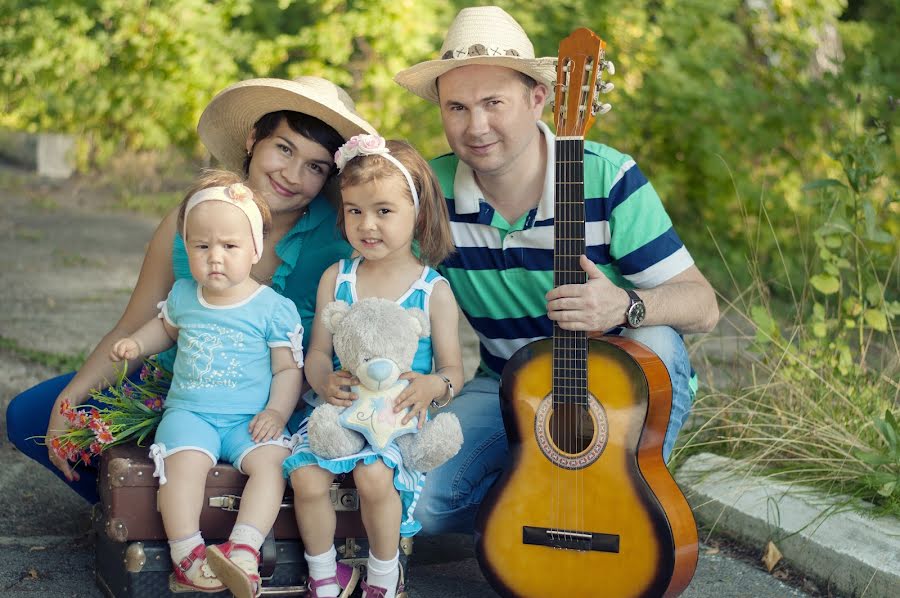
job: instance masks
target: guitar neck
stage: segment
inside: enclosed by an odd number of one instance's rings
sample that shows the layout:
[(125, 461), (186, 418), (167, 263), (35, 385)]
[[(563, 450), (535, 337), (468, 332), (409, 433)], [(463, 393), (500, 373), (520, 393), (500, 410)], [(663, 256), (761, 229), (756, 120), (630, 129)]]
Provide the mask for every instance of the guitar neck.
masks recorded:
[[(554, 286), (585, 283), (587, 276), (579, 264), (580, 257), (585, 251), (585, 229), (583, 165), (584, 137), (557, 137), (555, 146), (556, 156), (555, 210), (554, 221)], [(586, 400), (586, 378), (587, 348), (585, 331), (562, 330), (554, 321), (553, 332), (553, 385), (555, 402), (582, 402)]]

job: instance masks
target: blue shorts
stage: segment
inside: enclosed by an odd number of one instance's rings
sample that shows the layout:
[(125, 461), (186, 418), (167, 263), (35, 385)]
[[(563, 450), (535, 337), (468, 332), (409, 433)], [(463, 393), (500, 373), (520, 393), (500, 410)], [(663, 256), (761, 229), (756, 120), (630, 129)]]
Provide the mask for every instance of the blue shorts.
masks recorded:
[(241, 463), (242, 459), (255, 448), (268, 445), (278, 445), (290, 449), (291, 439), (286, 428), (281, 437), (262, 443), (254, 442), (249, 431), (249, 424), (254, 416), (194, 412), (179, 408), (167, 408), (156, 431), (154, 444), (162, 458), (184, 450), (196, 450), (208, 455), (215, 465), (220, 459), (233, 464), (242, 474)]

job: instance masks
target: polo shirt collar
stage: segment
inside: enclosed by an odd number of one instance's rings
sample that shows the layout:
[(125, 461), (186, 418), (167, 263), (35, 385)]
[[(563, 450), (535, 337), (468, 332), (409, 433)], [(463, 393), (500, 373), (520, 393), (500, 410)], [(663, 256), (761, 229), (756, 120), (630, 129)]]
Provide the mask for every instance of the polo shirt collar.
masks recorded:
[[(455, 213), (460, 214), (467, 214), (478, 213), (480, 201), (485, 201), (482, 192), (476, 181), (472, 168), (460, 160), (457, 166), (454, 181), (454, 195)], [(555, 161), (555, 136), (544, 122), (537, 120), (537, 125), (543, 136), (547, 149), (547, 164), (541, 200), (538, 207), (536, 219), (540, 221), (553, 218), (554, 214), (555, 184), (555, 171), (551, 166)]]

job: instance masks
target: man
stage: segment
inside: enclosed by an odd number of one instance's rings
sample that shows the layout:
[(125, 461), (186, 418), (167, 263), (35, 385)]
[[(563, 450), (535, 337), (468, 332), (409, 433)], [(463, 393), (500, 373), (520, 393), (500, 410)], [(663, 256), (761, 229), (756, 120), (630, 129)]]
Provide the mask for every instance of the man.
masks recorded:
[(448, 408), (460, 418), (466, 441), (457, 457), (430, 473), (415, 514), (427, 533), (472, 532), (479, 504), (508, 461), (508, 449), (499, 406), (499, 375), (510, 356), (529, 341), (552, 336), (552, 320), (565, 329), (601, 333), (613, 330), (651, 347), (667, 367), (673, 385), (673, 407), (663, 446), (666, 460), (690, 409), (696, 385), (681, 334), (710, 331), (719, 318), (714, 292), (673, 229), (659, 198), (631, 158), (601, 144), (586, 142), (584, 161), (586, 254), (579, 263), (587, 274), (586, 284), (553, 287), (552, 266), (544, 257), (553, 247), (554, 187), (554, 134), (539, 120), (556, 78), (554, 58), (534, 58), (533, 46), (521, 26), (499, 7), (463, 8), (450, 27), (437, 60), (427, 61), (400, 72), (394, 79), (413, 93), (439, 105), (446, 137), (453, 152), (431, 161), (447, 199), (457, 253), (442, 264), (441, 272), (447, 277), (461, 307), (480, 339), (481, 365), (477, 376), (464, 387)]

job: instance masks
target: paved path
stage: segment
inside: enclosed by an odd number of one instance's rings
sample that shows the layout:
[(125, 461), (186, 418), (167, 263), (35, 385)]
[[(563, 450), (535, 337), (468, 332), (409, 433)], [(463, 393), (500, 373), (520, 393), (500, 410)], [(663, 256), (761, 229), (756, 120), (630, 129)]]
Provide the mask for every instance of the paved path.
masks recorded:
[[(89, 351), (123, 309), (140, 266), (145, 245), (155, 226), (155, 220), (124, 213), (110, 214), (68, 204), (65, 191), (51, 189), (36, 194), (0, 188), (0, 341), (15, 340), (22, 349), (70, 354)], [(0, 595), (9, 598), (100, 597), (93, 581), (92, 538), (89, 529), (89, 507), (47, 471), (34, 467), (6, 441), (5, 407), (16, 393), (58, 372), (23, 358), (21, 352), (0, 343), (0, 460)], [(494, 595), (479, 571), (468, 536), (451, 536), (416, 539), (411, 596), (415, 598), (444, 598)], [(684, 596), (690, 598), (776, 598), (811, 595), (782, 583), (745, 559), (734, 558), (704, 544), (696, 576)], [(0, 168), (0, 185), (17, 188), (21, 175)], [(596, 578), (598, 596), (603, 596), (602, 578)], [(466, 368), (471, 371), (473, 360), (470, 356)], [(465, 337), (471, 347), (471, 335)]]

